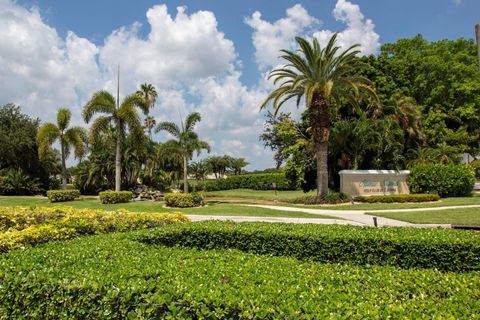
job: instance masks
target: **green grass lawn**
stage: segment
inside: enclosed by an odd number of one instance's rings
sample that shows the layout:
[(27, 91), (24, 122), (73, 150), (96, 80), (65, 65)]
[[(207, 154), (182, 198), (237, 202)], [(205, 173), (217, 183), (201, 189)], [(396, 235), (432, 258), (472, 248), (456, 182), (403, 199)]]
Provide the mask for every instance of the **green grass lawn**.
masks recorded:
[(165, 212), (180, 211), (186, 214), (223, 216), (247, 216), (270, 217), (284, 217), (307, 218), (334, 218), (327, 216), (322, 216), (299, 212), (289, 212), (234, 204), (215, 202), (209, 202), (207, 206), (200, 208), (188, 208), (180, 209), (164, 208), (164, 202), (138, 201), (119, 204), (101, 204), (98, 198), (92, 197), (85, 197), (81, 200), (77, 200), (69, 202), (59, 203), (50, 203), (47, 198), (43, 197), (9, 196), (0, 196), (0, 206), (44, 206), (48, 207), (57, 206), (70, 206), (76, 208), (86, 208), (110, 210), (117, 210), (121, 208), (135, 212)]
[(443, 210), (429, 211), (407, 212), (376, 213), (371, 212), (376, 216), (379, 216), (413, 223), (426, 224), (431, 223), (465, 225), (480, 225), (480, 208), (463, 208), (461, 209), (455, 209)]
[(279, 200), (277, 201), (285, 200), (289, 200), (297, 198), (306, 195), (312, 195), (316, 194), (313, 191), (305, 194), (304, 192), (299, 190), (291, 191), (279, 191), (275, 192), (274, 190), (263, 190), (241, 189), (236, 189), (232, 190), (214, 191), (208, 192), (204, 192), (206, 197), (241, 199), (268, 200)]
[[(445, 198), (438, 202), (426, 203), (402, 203), (380, 204), (365, 204), (359, 203), (351, 205), (307, 206), (309, 208), (316, 208), (336, 210), (374, 210), (397, 209), (424, 208), (450, 206), (473, 205), (480, 205), (480, 197), (477, 193), (470, 197)], [(207, 197), (221, 198), (226, 200), (231, 199), (238, 199), (246, 203), (257, 200), (265, 200), (276, 201), (289, 200), (306, 195), (315, 195), (313, 191), (306, 194), (299, 190), (293, 191), (278, 191), (275, 195), (275, 191), (269, 190), (234, 189), (236, 190), (230, 190), (210, 192), (204, 192)], [(284, 204), (282, 204), (295, 207), (306, 207), (301, 205)]]

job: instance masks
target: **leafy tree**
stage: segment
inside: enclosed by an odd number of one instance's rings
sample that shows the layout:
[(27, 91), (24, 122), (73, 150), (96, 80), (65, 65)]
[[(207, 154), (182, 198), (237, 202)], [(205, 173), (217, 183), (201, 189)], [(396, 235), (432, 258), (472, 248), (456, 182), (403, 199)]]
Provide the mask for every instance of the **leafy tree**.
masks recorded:
[(480, 80), (475, 41), (461, 38), (456, 40), (443, 40), (435, 42), (427, 42), (420, 34), (410, 39), (401, 39), (394, 43), (384, 44), (379, 55), (365, 58), (371, 66), (366, 73), (375, 84), (383, 103), (396, 94), (413, 98), (422, 114), (422, 126), (426, 145), (433, 148), (444, 142), (455, 148), (457, 153), (468, 152), (474, 156), (478, 151), (478, 143), (480, 136)]
[(58, 141), (60, 145), (62, 176), (62, 188), (66, 190), (67, 184), (67, 176), (66, 159), (70, 153), (70, 149), (73, 148), (75, 157), (79, 158), (83, 156), (85, 152), (84, 140), (86, 140), (86, 134), (84, 129), (77, 126), (68, 129), (71, 118), (71, 110), (64, 108), (60, 108), (57, 113), (57, 124), (47, 123), (41, 126), (38, 131), (37, 137), (38, 151), (40, 159), (46, 158), (52, 144)]
[(197, 181), (205, 181), (206, 176), (211, 172), (211, 168), (206, 160), (202, 160), (200, 161), (191, 163), (190, 167), (189, 165), (189, 170), (193, 175)]
[(38, 149), (36, 137), (39, 124), (39, 120), (30, 118), (29, 116), (21, 113), (20, 107), (13, 104), (8, 104), (0, 107), (0, 170), (5, 169), (21, 169), (22, 173), (31, 177), (34, 181), (37, 178), (42, 188), (47, 189), (50, 183), (49, 176), (48, 166), (38, 158)]
[(313, 43), (299, 37), (296, 38), (300, 54), (286, 50), (282, 50), (282, 58), (288, 62), (285, 66), (275, 69), (270, 73), (269, 78), (273, 78), (275, 84), (280, 82), (280, 86), (271, 92), (262, 104), (261, 110), (271, 102), (276, 113), (286, 101), (295, 98), (298, 106), (303, 98), (309, 111), (310, 125), (314, 146), (317, 165), (317, 191), (319, 195), (328, 193), (328, 146), (333, 108), (343, 99), (347, 98), (353, 106), (358, 105), (361, 90), (376, 99), (376, 95), (368, 79), (357, 74), (366, 65), (357, 58), (359, 52), (356, 45), (342, 51), (336, 44), (337, 35), (335, 34), (331, 38), (325, 48), (321, 48), (317, 38), (313, 39)]
[(158, 125), (155, 132), (166, 131), (175, 137), (174, 139), (167, 142), (173, 149), (177, 150), (178, 153), (182, 155), (183, 161), (183, 172), (184, 192), (188, 194), (188, 162), (192, 157), (195, 151), (198, 155), (203, 150), (210, 152), (210, 147), (208, 143), (199, 139), (198, 135), (194, 130), (195, 124), (202, 120), (200, 114), (196, 112), (192, 112), (186, 117), (185, 121), (181, 123), (181, 128), (172, 122), (163, 122)]
[(227, 155), (223, 155), (225, 156), (212, 156), (207, 159), (207, 162), (215, 176), (216, 179), (223, 177), (226, 175), (227, 170), (230, 166), (232, 158)]
[(250, 163), (245, 160), (245, 158), (232, 158), (231, 162), (230, 163), (230, 167), (234, 173), (236, 175), (240, 175), (242, 171), (243, 168), (250, 164)]
[(296, 126), (296, 122), (292, 119), (290, 114), (281, 113), (277, 116), (268, 111), (266, 120), (264, 126), (264, 132), (261, 134), (259, 139), (263, 142), (265, 147), (268, 147), (275, 152), (274, 159), (276, 163), (276, 169), (280, 168), (282, 164), (287, 159), (285, 154), (284, 149), (295, 144), (299, 130)]
[(83, 116), (85, 121), (89, 123), (93, 116), (97, 114), (105, 114), (96, 118), (92, 124), (90, 130), (91, 136), (97, 136), (112, 124), (115, 129), (115, 190), (118, 191), (121, 189), (122, 153), (122, 142), (128, 129), (130, 133), (134, 138), (136, 147), (143, 145), (144, 135), (143, 130), (138, 112), (137, 107), (146, 113), (148, 108), (138, 94), (133, 94), (126, 97), (121, 104), (108, 92), (103, 90), (95, 93), (92, 98), (88, 101), (83, 110)]

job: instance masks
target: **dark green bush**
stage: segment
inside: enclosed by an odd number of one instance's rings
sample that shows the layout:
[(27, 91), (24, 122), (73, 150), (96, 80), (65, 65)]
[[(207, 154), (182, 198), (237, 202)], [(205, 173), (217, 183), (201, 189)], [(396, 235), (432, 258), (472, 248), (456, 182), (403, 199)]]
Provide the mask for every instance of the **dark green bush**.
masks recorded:
[(80, 191), (78, 190), (51, 190), (47, 191), (47, 196), (50, 202), (54, 203), (55, 202), (61, 202), (72, 201), (79, 197), (80, 197)]
[(114, 234), (79, 238), (71, 241), (51, 243), (24, 251), (14, 251), (0, 256), (0, 319), (232, 319), (474, 319), (480, 314), (479, 293), (480, 276), (478, 272), (462, 273), (447, 273), (432, 269), (404, 270), (393, 267), (363, 266), (318, 263), (310, 261), (300, 261), (287, 257), (275, 257), (249, 254), (233, 250), (215, 250), (207, 251), (146, 245), (129, 239), (129, 234)]
[(5, 170), (0, 170), (0, 195), (35, 195), (45, 193), (44, 189), (42, 189), (38, 179), (32, 178), (28, 175), (24, 173), (21, 169), (12, 169)]
[(99, 193), (99, 197), (102, 204), (108, 204), (125, 203), (130, 202), (133, 196), (133, 193), (129, 191), (115, 191), (107, 190), (109, 191), (104, 191)]
[(358, 196), (354, 198), (354, 202), (373, 203), (398, 203), (421, 202), (427, 202), (438, 201), (440, 200), (440, 196), (436, 194), (402, 194), (398, 195), (394, 195), (374, 196)]
[(345, 203), (350, 202), (350, 198), (348, 194), (335, 192), (332, 192), (327, 194), (318, 196), (316, 195), (309, 195), (301, 197), (296, 198), (287, 202), (297, 204), (313, 205), (328, 204), (332, 204)]
[(201, 183), (196, 186), (197, 190), (214, 191), (237, 189), (271, 190), (293, 190), (295, 189), (286, 178), (283, 173), (272, 173), (270, 174), (251, 174), (231, 176), (224, 179), (220, 178), (215, 180), (210, 180), (203, 183), (203, 187)]
[(165, 195), (165, 202), (168, 207), (172, 207), (183, 208), (203, 206), (204, 204), (204, 198), (199, 194), (194, 192), (189, 194), (181, 193), (170, 193)]
[(467, 165), (451, 165), (427, 164), (413, 167), (408, 178), (408, 184), (412, 193), (428, 193), (437, 194), (441, 197), (453, 197), (470, 196), (475, 183), (475, 174), (472, 168)]
[(477, 159), (467, 164), (474, 170), (476, 178), (479, 179), (480, 179), (480, 159)]
[(190, 224), (172, 228), (164, 228), (138, 239), (146, 243), (189, 247), (203, 249), (236, 249), (257, 254), (286, 256), (329, 263), (351, 263), (363, 265), (390, 265), (405, 268), (419, 267), (455, 271), (480, 270), (480, 238), (477, 234), (451, 230), (400, 228), (383, 228), (340, 226), (326, 226), (308, 225), (294, 226), (286, 224), (267, 224), (208, 222), (204, 223)]

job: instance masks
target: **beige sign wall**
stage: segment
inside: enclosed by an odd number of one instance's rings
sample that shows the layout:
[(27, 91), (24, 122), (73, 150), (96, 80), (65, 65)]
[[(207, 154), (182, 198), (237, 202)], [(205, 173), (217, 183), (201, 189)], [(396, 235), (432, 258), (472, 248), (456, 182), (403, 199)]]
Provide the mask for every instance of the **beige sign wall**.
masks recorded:
[(340, 176), (340, 191), (353, 196), (383, 195), (394, 194), (409, 194), (409, 189), (407, 183), (407, 179), (410, 172), (405, 170), (400, 171), (392, 170), (343, 170), (339, 172)]

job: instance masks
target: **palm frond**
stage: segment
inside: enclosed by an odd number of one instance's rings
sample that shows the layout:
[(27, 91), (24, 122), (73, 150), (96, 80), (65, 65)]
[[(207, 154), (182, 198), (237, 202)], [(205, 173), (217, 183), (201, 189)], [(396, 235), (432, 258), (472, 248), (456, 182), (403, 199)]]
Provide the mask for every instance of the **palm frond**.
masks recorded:
[(47, 123), (39, 128), (36, 139), (38, 146), (38, 152), (40, 159), (43, 159), (47, 154), (50, 147), (60, 136), (60, 131), (57, 126), (51, 123)]
[(60, 131), (64, 131), (69, 125), (71, 118), (71, 112), (69, 109), (65, 108), (60, 108), (57, 112), (57, 124), (58, 128)]
[(197, 122), (201, 121), (201, 115), (197, 112), (193, 112), (188, 115), (187, 115), (184, 126), (185, 126), (184, 131), (192, 131)]
[(155, 129), (156, 134), (157, 133), (161, 131), (166, 131), (175, 137), (179, 138), (181, 136), (181, 132), (179, 128), (175, 123), (171, 122), (160, 122)]
[(82, 113), (84, 120), (88, 123), (95, 114), (100, 113), (104, 113), (112, 115), (115, 115), (116, 111), (116, 100), (108, 91), (102, 90), (95, 93), (92, 97), (86, 104), (83, 109), (83, 113)]
[(74, 154), (76, 158), (82, 158), (85, 154), (86, 151), (83, 137), (85, 136), (85, 131), (83, 128), (79, 127), (73, 127), (65, 132), (64, 135), (64, 139), (68, 144), (72, 146), (74, 150)]

